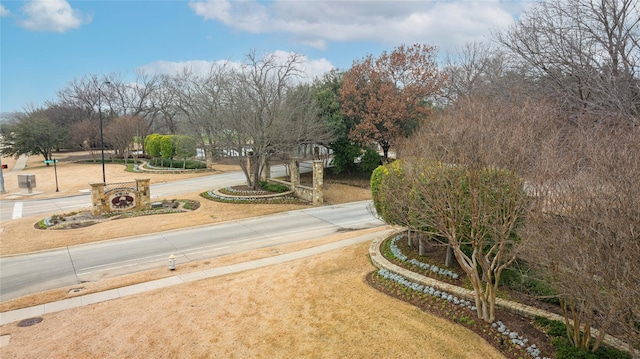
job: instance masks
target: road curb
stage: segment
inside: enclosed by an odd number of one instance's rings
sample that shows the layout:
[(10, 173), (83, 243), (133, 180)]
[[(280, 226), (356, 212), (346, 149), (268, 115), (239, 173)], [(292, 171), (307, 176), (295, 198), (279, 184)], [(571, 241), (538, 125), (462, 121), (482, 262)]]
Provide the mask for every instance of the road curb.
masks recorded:
[(47, 314), (75, 308), (108, 301), (163, 288), (195, 281), (227, 275), (287, 262), (335, 250), (379, 238), (386, 239), (393, 230), (383, 225), (379, 231), (362, 235), (301, 250), (270, 257), (204, 270), (181, 274), (156, 280), (84, 295), (29, 307), (4, 312), (0, 313), (0, 326), (26, 319), (41, 316)]

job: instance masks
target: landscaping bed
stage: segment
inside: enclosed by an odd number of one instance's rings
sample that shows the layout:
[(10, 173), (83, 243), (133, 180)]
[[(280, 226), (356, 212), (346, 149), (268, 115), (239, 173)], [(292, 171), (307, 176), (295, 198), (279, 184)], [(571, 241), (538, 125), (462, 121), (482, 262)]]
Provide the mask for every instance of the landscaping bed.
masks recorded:
[(210, 200), (224, 203), (253, 204), (267, 203), (272, 204), (308, 204), (308, 202), (298, 198), (289, 192), (284, 192), (280, 187), (273, 189), (274, 186), (270, 187), (254, 189), (246, 185), (236, 185), (222, 188), (217, 191), (212, 190), (201, 193), (202, 197)]
[[(487, 323), (477, 318), (475, 308), (458, 303), (464, 301), (439, 291), (412, 283), (397, 275), (390, 275), (382, 270), (368, 274), (367, 281), (372, 287), (393, 297), (410, 303), (423, 310), (469, 328), (483, 338), (509, 358), (582, 358), (587, 359), (612, 358), (628, 358), (627, 354), (603, 345), (596, 353), (574, 350), (566, 338), (566, 330), (557, 330), (558, 326), (564, 328), (564, 324), (557, 321), (549, 326), (549, 321), (543, 318), (531, 319), (496, 306), (496, 323)], [(388, 260), (396, 265), (439, 281), (471, 289), (464, 273), (455, 261), (451, 268), (444, 268), (443, 264), (446, 254), (446, 247), (433, 243), (427, 246), (426, 256), (418, 256), (417, 251), (410, 248), (405, 237), (393, 237), (382, 242), (380, 252)], [(561, 308), (547, 301), (539, 299), (530, 293), (523, 293), (503, 286), (499, 293), (500, 297), (525, 304), (559, 314)]]
[[(512, 343), (510, 337), (501, 333), (498, 328), (477, 318), (476, 312), (468, 307), (462, 307), (447, 300), (413, 290), (385, 278), (376, 272), (372, 272), (367, 277), (367, 283), (376, 289), (388, 295), (411, 304), (426, 312), (433, 314), (470, 329), (488, 342), (509, 359), (528, 358), (534, 358), (525, 349)], [(496, 316), (510, 332), (518, 333), (517, 336), (522, 336), (529, 345), (534, 344), (541, 354), (540, 358), (544, 357), (555, 358), (555, 351), (547, 335), (536, 328), (533, 321), (502, 309), (496, 309)]]
[(93, 216), (89, 210), (72, 212), (56, 215), (42, 219), (33, 226), (37, 229), (46, 230), (50, 229), (55, 230), (83, 228), (103, 222), (113, 220), (143, 216), (175, 213), (179, 213), (196, 210), (200, 207), (200, 202), (191, 200), (165, 200), (158, 203), (158, 206), (150, 209), (144, 210), (121, 212), (111, 212)]

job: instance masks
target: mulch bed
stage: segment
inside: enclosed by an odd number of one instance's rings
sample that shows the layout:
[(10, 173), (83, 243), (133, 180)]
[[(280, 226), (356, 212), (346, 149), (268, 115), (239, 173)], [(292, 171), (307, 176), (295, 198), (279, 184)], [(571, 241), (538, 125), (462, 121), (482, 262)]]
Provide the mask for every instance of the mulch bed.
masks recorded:
[[(563, 315), (559, 305), (544, 300), (531, 294), (514, 290), (501, 286), (498, 290), (498, 296), (513, 301), (541, 309), (545, 310), (554, 314)], [(418, 255), (417, 250), (410, 248), (407, 243), (406, 239), (397, 242), (397, 245), (406, 256), (410, 259), (414, 258), (423, 262), (440, 266), (445, 263), (446, 249), (444, 245), (432, 242), (427, 242), (426, 249), (426, 256), (422, 257)], [(441, 281), (460, 286), (471, 290), (472, 288), (470, 284), (467, 280), (464, 272), (459, 265), (454, 257), (451, 269), (461, 276), (457, 281), (447, 277), (433, 277)], [(394, 258), (386, 258), (396, 265), (415, 271), (420, 274), (428, 276), (433, 276), (431, 272), (410, 267), (405, 263)]]
[[(526, 352), (525, 348), (521, 348), (511, 343), (509, 338), (500, 333), (494, 326), (477, 318), (476, 312), (459, 306), (442, 299), (429, 296), (425, 294), (410, 291), (401, 285), (378, 276), (376, 271), (367, 276), (367, 281), (371, 286), (388, 295), (416, 306), (425, 311), (466, 327), (479, 335), (510, 359), (531, 358), (530, 354)], [(540, 357), (555, 358), (555, 349), (551, 343), (551, 339), (534, 325), (533, 320), (500, 308), (496, 308), (496, 318), (500, 321), (512, 332), (517, 332), (528, 340), (529, 345), (534, 343), (541, 352)], [(507, 296), (512, 300), (516, 300), (540, 308), (546, 309), (554, 306), (523, 294), (519, 294), (514, 291), (508, 291)], [(446, 252), (443, 246), (434, 246), (429, 249), (426, 260), (422, 256), (420, 260), (434, 264), (443, 263)], [(438, 277), (433, 278), (462, 286), (465, 281), (463, 275), (459, 280), (445, 279)], [(414, 270), (404, 262), (392, 260), (396, 264)], [(463, 274), (456, 262), (452, 269), (459, 273)], [(402, 248), (405, 255), (411, 256), (407, 248)], [(428, 275), (427, 270), (419, 274)], [(401, 242), (407, 242), (400, 240), (397, 245), (402, 246)], [(555, 306), (555, 311), (560, 310)]]
[(273, 192), (261, 189), (254, 189), (249, 186), (245, 185), (238, 185), (219, 189), (219, 192), (226, 195), (238, 196), (242, 197), (243, 196), (247, 197), (269, 195), (274, 195), (279, 193)]

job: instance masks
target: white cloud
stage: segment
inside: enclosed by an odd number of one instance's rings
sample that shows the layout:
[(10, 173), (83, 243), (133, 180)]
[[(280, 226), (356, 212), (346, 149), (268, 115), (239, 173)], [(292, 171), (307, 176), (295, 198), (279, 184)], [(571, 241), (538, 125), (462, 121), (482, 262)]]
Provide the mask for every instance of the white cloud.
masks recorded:
[(10, 16), (10, 11), (4, 7), (4, 6), (0, 4), (0, 17)]
[(466, 41), (481, 40), (490, 33), (491, 29), (504, 27), (512, 22), (519, 9), (525, 6), (524, 2), (505, 2), (496, 0), (476, 1), (341, 1), (300, 1), (278, 0), (265, 3), (252, 0), (234, 2), (223, 0), (193, 0), (189, 4), (196, 14), (207, 20), (217, 21), (237, 30), (252, 33), (288, 33), (298, 42), (324, 50), (329, 42), (373, 41), (394, 46), (399, 44), (426, 43), (436, 45), (441, 48), (451, 48), (462, 45)]
[[(151, 74), (160, 74), (175, 75), (181, 73), (185, 70), (190, 70), (196, 74), (207, 75), (212, 67), (223, 66), (239, 69), (242, 67), (242, 63), (238, 62), (221, 60), (217, 61), (193, 60), (191, 61), (178, 62), (166, 61), (157, 61), (140, 67), (136, 70)], [(321, 76), (335, 67), (327, 59), (308, 59), (306, 56), (300, 55), (300, 66), (299, 68), (304, 75), (304, 80), (309, 81)], [(265, 54), (265, 56), (269, 56), (273, 55), (277, 61), (286, 61), (292, 53), (285, 51), (277, 50), (271, 53)]]
[(20, 21), (20, 24), (27, 29), (37, 31), (53, 31), (61, 33), (71, 29), (75, 29), (79, 27), (83, 24), (91, 21), (91, 17), (83, 14), (79, 11), (72, 8), (66, 0), (36, 0), (27, 3), (22, 9), (27, 18)]
[(139, 67), (136, 71), (140, 71), (151, 74), (158, 74), (175, 75), (181, 73), (185, 70), (190, 70), (198, 74), (207, 74), (212, 67), (213, 66), (223, 65), (225, 61), (213, 61), (195, 60), (179, 62), (176, 62), (160, 60)]
[(269, 11), (268, 7), (252, 0), (250, 1), (231, 2), (226, 0), (207, 0), (203, 1), (190, 1), (189, 6), (194, 10), (197, 15), (201, 16), (206, 20), (215, 20), (234, 28), (252, 33), (259, 33), (264, 32), (264, 28), (269, 26)]

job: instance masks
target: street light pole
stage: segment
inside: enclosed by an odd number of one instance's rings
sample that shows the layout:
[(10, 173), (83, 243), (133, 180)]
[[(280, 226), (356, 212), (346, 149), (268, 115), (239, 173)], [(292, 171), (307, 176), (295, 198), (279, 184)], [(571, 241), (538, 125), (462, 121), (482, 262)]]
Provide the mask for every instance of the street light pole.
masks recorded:
[(2, 156), (0, 154), (0, 193), (4, 194), (5, 192), (6, 194), (4, 180), (4, 176), (3, 171), (4, 167), (2, 166), (1, 159)]
[(104, 84), (110, 84), (110, 82), (108, 81), (104, 81), (98, 88), (98, 106), (100, 126), (101, 153), (102, 170), (102, 174), (103, 182), (106, 186), (105, 160), (104, 155), (104, 150), (103, 127), (103, 121), (101, 109), (101, 86)]

